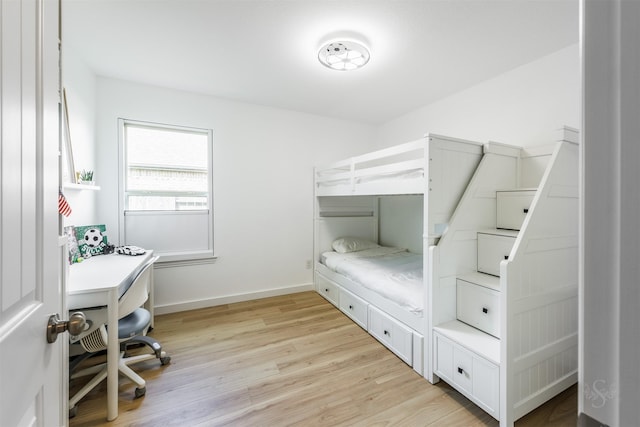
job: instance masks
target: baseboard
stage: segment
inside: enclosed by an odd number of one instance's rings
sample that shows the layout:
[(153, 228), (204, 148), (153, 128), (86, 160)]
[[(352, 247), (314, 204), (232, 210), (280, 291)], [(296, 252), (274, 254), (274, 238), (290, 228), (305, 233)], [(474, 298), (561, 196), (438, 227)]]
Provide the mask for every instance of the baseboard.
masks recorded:
[(259, 299), (270, 297), (310, 291), (316, 290), (312, 283), (308, 284), (282, 288), (278, 288), (255, 292), (213, 298), (201, 300), (162, 305), (155, 305), (154, 315), (159, 315), (192, 310), (222, 305)]

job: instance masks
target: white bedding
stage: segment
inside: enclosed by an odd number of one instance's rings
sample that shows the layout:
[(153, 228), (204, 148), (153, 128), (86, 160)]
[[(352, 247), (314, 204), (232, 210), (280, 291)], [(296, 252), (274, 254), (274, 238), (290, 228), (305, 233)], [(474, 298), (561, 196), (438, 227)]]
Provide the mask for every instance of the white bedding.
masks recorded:
[[(355, 184), (360, 184), (384, 181), (421, 179), (424, 178), (424, 169), (413, 169), (393, 173), (372, 175), (368, 175), (363, 177), (359, 177), (355, 179)], [(318, 186), (331, 186), (346, 185), (351, 183), (351, 179), (346, 178), (340, 179), (324, 181), (319, 181)], [(320, 173), (321, 178), (325, 176), (325, 174)], [(326, 174), (328, 178), (332, 175)]]
[(378, 247), (361, 251), (347, 253), (327, 252), (323, 253), (321, 261), (330, 269), (349, 278), (353, 281), (397, 303), (408, 311), (418, 315), (422, 314), (424, 303), (423, 268), (423, 259), (422, 255), (411, 253), (405, 249), (385, 247)]

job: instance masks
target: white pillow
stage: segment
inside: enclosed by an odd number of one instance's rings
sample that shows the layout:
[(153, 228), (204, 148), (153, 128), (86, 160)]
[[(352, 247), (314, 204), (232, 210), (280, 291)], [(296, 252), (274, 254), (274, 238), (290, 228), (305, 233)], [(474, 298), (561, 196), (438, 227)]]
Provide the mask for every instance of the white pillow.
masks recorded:
[(340, 253), (344, 253), (355, 252), (373, 248), (379, 247), (379, 245), (371, 241), (362, 238), (354, 237), (342, 237), (337, 239), (332, 243), (332, 247), (336, 252)]

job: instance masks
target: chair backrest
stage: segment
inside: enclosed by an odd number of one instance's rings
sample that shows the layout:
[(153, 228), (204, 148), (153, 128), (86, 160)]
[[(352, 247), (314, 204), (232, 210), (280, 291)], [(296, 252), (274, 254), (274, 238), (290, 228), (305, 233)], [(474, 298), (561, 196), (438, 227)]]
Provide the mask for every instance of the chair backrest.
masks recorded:
[(118, 317), (122, 318), (133, 312), (137, 308), (142, 306), (147, 300), (149, 295), (152, 277), (152, 268), (153, 264), (159, 257), (154, 257), (147, 262), (140, 270), (125, 293), (120, 298), (118, 308)]
[[(154, 263), (159, 257), (153, 257), (143, 265), (123, 295), (120, 297), (118, 305), (118, 318), (120, 319), (130, 314), (135, 310), (143, 305), (147, 301), (150, 291), (152, 276), (152, 267)], [(107, 349), (107, 331), (105, 327), (107, 312), (106, 308), (102, 308), (91, 314), (92, 326), (78, 337), (75, 337), (74, 341), (79, 339), (81, 345), (87, 352), (95, 352)]]

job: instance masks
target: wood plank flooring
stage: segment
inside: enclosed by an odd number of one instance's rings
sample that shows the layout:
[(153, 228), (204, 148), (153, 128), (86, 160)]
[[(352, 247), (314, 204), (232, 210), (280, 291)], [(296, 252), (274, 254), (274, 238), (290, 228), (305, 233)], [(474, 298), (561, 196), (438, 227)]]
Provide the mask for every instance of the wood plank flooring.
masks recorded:
[[(156, 329), (151, 333), (172, 357), (171, 365), (161, 366), (158, 361), (145, 362), (133, 367), (147, 380), (147, 394), (142, 398), (133, 400), (134, 385), (121, 376), (119, 392), (119, 417), (114, 422), (106, 423), (106, 386), (104, 382), (79, 403), (77, 416), (70, 420), (70, 427), (91, 426), (270, 426), (497, 426), (498, 422), (443, 382), (433, 386), (315, 292), (295, 294), (166, 315), (156, 316)], [(574, 386), (517, 422), (515, 426), (575, 426), (577, 421), (577, 394)], [(78, 379), (69, 384), (71, 393), (78, 389), (86, 380)]]

